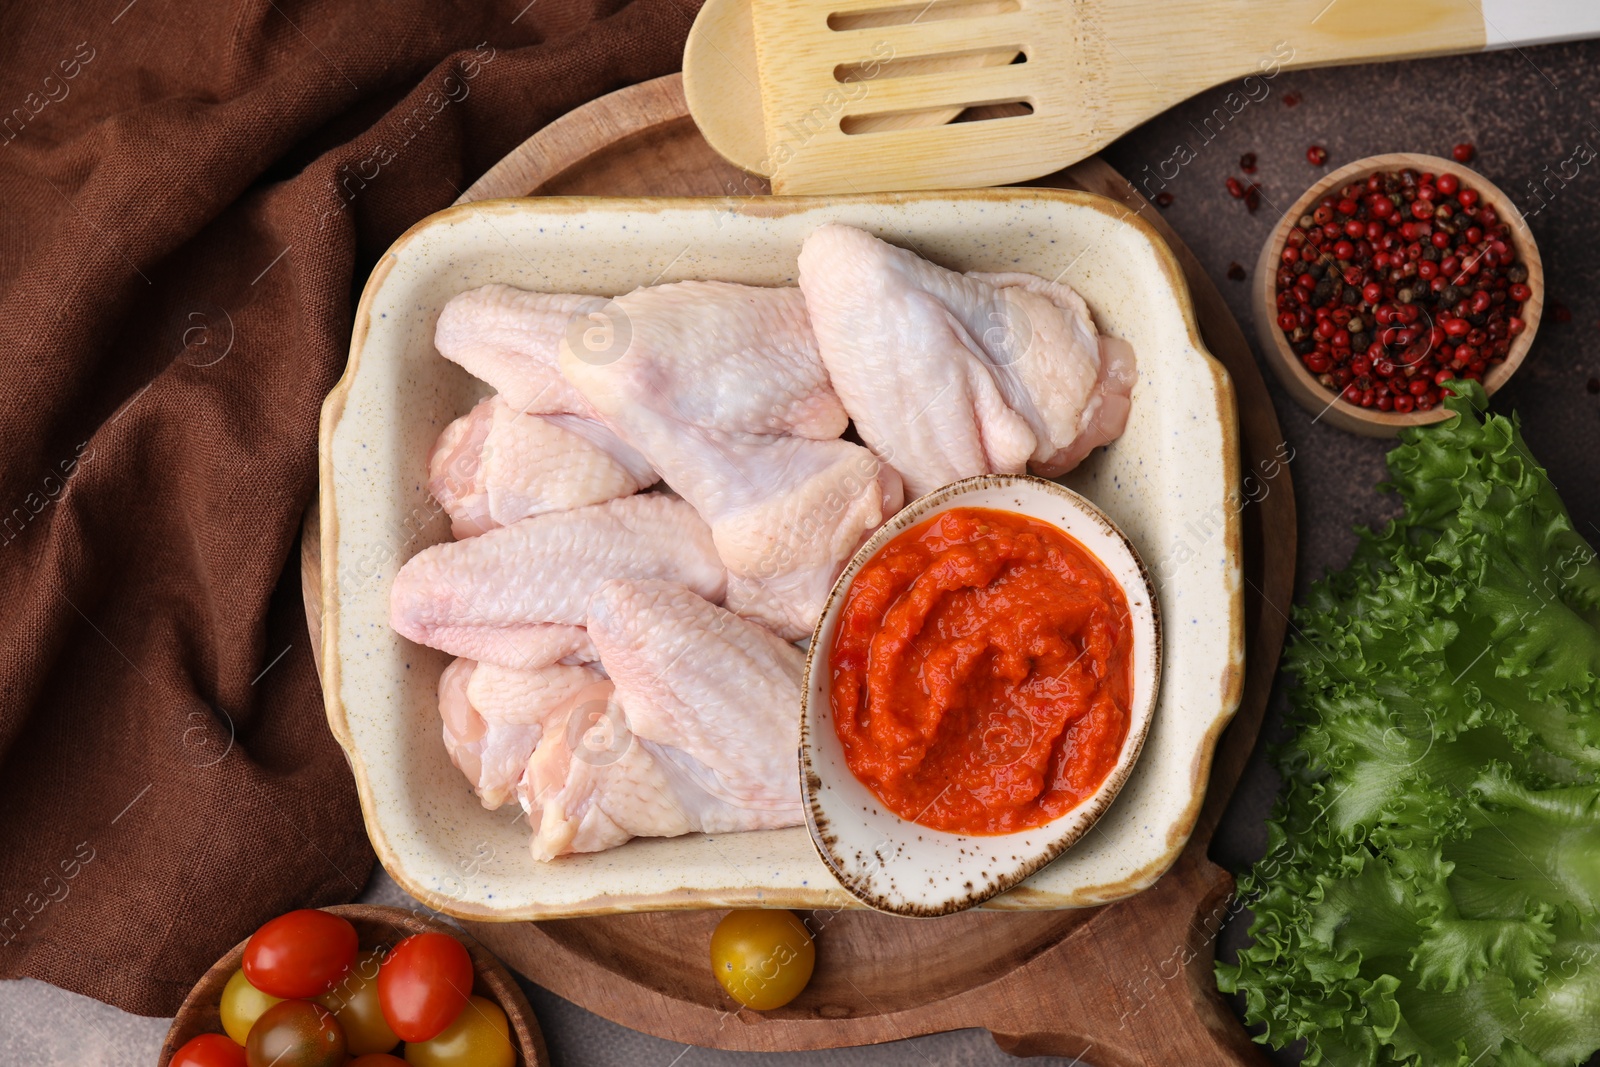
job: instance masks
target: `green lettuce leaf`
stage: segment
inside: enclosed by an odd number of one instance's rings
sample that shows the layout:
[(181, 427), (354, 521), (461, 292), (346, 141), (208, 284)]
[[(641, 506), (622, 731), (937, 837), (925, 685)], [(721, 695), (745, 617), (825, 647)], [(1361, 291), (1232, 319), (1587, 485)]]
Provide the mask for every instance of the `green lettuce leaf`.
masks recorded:
[(1295, 635), (1283, 660), (1298, 682), (1291, 695), (1293, 739), (1274, 754), (1285, 783), (1271, 819), (1267, 855), (1240, 878), (1240, 892), (1252, 908), (1251, 944), (1216, 969), (1220, 989), (1243, 996), (1247, 1021), (1263, 1028), (1259, 1040), (1281, 1047), (1304, 1038), (1307, 1063), (1532, 1067), (1582, 1063), (1600, 1048), (1600, 567), (1512, 420), (1490, 415), (1477, 383), (1456, 383), (1449, 421), (1406, 433), (1388, 458), (1388, 490), (1400, 494), (1403, 514), (1381, 531), (1362, 530), (1350, 566), (1315, 585), (1295, 615)]

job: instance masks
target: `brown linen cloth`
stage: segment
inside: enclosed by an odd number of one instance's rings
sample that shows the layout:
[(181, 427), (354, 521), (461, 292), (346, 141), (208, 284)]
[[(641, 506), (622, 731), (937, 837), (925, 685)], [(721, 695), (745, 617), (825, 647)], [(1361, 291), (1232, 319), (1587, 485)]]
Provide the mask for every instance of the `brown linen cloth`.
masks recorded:
[(604, 92), (676, 70), (697, 0), (520, 0), (481, 4), (412, 0), (100, 0), (94, 3), (10, 4), (0, 11), (0, 790), (0, 977), (35, 977), (143, 1014), (170, 1014), (213, 960), (275, 913), (353, 899), (372, 869), (351, 775), (326, 726), (300, 599), (296, 549), (301, 516), (315, 492), (318, 407), (343, 370), (355, 294), (381, 252), (412, 223), (449, 203), (491, 164), (549, 121)]

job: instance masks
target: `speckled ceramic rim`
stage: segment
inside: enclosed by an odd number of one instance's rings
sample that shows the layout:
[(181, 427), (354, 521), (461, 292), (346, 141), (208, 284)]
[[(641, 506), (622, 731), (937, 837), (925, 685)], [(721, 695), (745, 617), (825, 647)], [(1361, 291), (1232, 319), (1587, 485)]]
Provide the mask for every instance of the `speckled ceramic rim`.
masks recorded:
[(1410, 168), (1432, 173), (1453, 172), (1481, 194), (1485, 202), (1493, 206), (1509, 230), (1516, 255), (1529, 272), (1530, 300), (1524, 304), (1525, 329), (1514, 341), (1505, 360), (1482, 380), (1486, 393), (1492, 395), (1508, 381), (1526, 358), (1541, 320), (1544, 297), (1542, 260), (1531, 230), (1513, 200), (1485, 176), (1467, 166), (1440, 157), (1411, 153), (1390, 153), (1362, 158), (1335, 170), (1310, 187), (1274, 227), (1262, 249), (1255, 271), (1253, 309), (1258, 339), (1278, 379), (1301, 406), (1343, 429), (1369, 436), (1393, 437), (1404, 429), (1443, 421), (1452, 414), (1443, 405), (1429, 411), (1402, 414), (1365, 409), (1335, 399), (1293, 352), (1276, 321), (1276, 273), (1289, 230), (1314, 203), (1334, 189), (1377, 172)]
[[(344, 374), (323, 403), (319, 429), (319, 506), (323, 616), (323, 693), (329, 728), (343, 749), (355, 778), (366, 830), (380, 862), (403, 889), (432, 908), (454, 917), (482, 921), (519, 921), (643, 911), (752, 906), (802, 908), (848, 906), (855, 898), (835, 889), (684, 892), (680, 890), (594, 897), (571, 905), (491, 908), (445, 896), (412, 876), (390, 841), (375, 806), (367, 768), (353, 739), (343, 701), (339, 633), (339, 516), (332, 442), (360, 368), (376, 293), (418, 235), (432, 227), (447, 226), (466, 214), (509, 215), (527, 210), (531, 200), (510, 198), (453, 205), (419, 221), (394, 242), (370, 274), (356, 309), (350, 351)], [(648, 213), (699, 208), (711, 218), (730, 212), (757, 217), (775, 217), (839, 205), (860, 204), (882, 209), (929, 200), (1002, 204), (1018, 200), (1051, 201), (1096, 211), (1136, 231), (1151, 250), (1178, 305), (1190, 349), (1201, 356), (1212, 379), (1225, 464), (1219, 500), (1240, 500), (1239, 435), (1235, 393), (1227, 373), (1201, 340), (1190, 292), (1171, 249), (1147, 220), (1107, 197), (1085, 192), (1039, 188), (1003, 188), (860, 194), (830, 197), (667, 198), (663, 197), (536, 197), (539, 212), (554, 215), (614, 210)], [(1184, 811), (1163, 829), (1165, 846), (1157, 856), (1114, 882), (1103, 882), (1065, 894), (1019, 885), (992, 905), (1012, 910), (1050, 910), (1107, 903), (1149, 887), (1171, 866), (1188, 840), (1200, 812), (1217, 742), (1239, 706), (1244, 680), (1245, 628), (1242, 580), (1242, 523), (1236, 508), (1228, 508), (1221, 532), (1230, 590), (1220, 622), (1226, 630), (1228, 650), (1217, 695), (1206, 700), (1209, 723), (1190, 763)]]
[[(1078, 493), (1055, 482), (1029, 475), (978, 475), (954, 482), (908, 503), (857, 551), (831, 590), (808, 647), (805, 684), (801, 692), (800, 773), (806, 796), (806, 819), (813, 846), (840, 884), (861, 902), (876, 910), (915, 917), (934, 917), (968, 909), (1010, 888), (1057, 858), (1083, 837), (1110, 807), (1135, 766), (1152, 723), (1160, 691), (1162, 655), (1162, 630), (1159, 598), (1149, 571), (1132, 542), (1101, 508)], [(978, 491), (1015, 487), (1054, 495), (1107, 534), (1126, 554), (1125, 561), (1100, 560), (1108, 570), (1135, 570), (1149, 611), (1149, 625), (1135, 634), (1135, 640), (1150, 645), (1150, 684), (1138, 686), (1139, 669), (1134, 670), (1136, 690), (1130, 708), (1130, 727), (1115, 765), (1093, 794), (1046, 826), (1063, 825), (1064, 831), (1047, 846), (979, 889), (930, 907), (896, 901), (871, 878), (852, 874), (835, 853), (835, 840), (828, 832), (829, 819), (821, 799), (822, 781), (814, 754), (812, 694), (818, 686), (817, 672), (826, 670), (833, 642), (822, 637), (831, 627), (857, 574), (894, 537)], [(910, 833), (964, 841), (964, 836), (936, 830), (889, 815)], [(816, 730), (831, 722), (831, 706), (815, 709)], [(995, 835), (979, 839), (986, 842), (1018, 835)], [(1043, 522), (1024, 506), (1018, 512)]]

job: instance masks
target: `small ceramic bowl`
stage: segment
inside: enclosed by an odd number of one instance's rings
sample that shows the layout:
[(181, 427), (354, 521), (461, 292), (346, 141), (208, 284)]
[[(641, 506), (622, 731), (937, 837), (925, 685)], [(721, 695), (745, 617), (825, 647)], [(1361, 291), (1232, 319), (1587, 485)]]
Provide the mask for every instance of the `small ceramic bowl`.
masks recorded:
[[(492, 954), (453, 928), (411, 911), (395, 907), (357, 904), (321, 909), (349, 920), (357, 931), (360, 949), (391, 948), (405, 937), (424, 932), (443, 933), (460, 939), (472, 957), (475, 973), (473, 993), (493, 1001), (504, 1010), (510, 1026), (517, 1067), (549, 1067), (549, 1059), (536, 1018), (526, 998), (512, 975)], [(187, 996), (172, 1023), (158, 1059), (158, 1067), (166, 1067), (178, 1048), (202, 1033), (224, 1033), (220, 1017), (220, 999), (227, 981), (240, 966), (246, 942), (241, 941), (206, 972)]]
[(1492, 206), (1508, 228), (1517, 261), (1527, 269), (1532, 296), (1523, 306), (1524, 331), (1515, 338), (1504, 361), (1484, 376), (1483, 385), (1491, 396), (1513, 375), (1528, 353), (1541, 318), (1544, 295), (1542, 262), (1531, 232), (1513, 200), (1476, 170), (1440, 157), (1410, 153), (1393, 153), (1363, 158), (1333, 171), (1306, 191), (1276, 224), (1263, 248), (1255, 269), (1253, 309), (1257, 333), (1263, 353), (1287, 391), (1303, 407), (1340, 429), (1368, 436), (1393, 437), (1405, 428), (1442, 421), (1450, 412), (1443, 407), (1401, 414), (1360, 407), (1339, 399), (1304, 366), (1276, 322), (1276, 272), (1289, 230), (1329, 192), (1380, 171), (1391, 172), (1408, 168), (1435, 174), (1450, 172), (1480, 194), (1482, 202)]
[[(1155, 712), (1162, 662), (1160, 615), (1152, 579), (1129, 540), (1096, 505), (1057, 483), (1023, 475), (983, 475), (958, 481), (911, 502), (861, 547), (836, 583), (810, 643), (802, 701), (801, 768), (808, 828), (818, 853), (844, 888), (870, 908), (903, 915), (938, 916), (972, 907), (1007, 889), (1055, 859), (1086, 834), (1114, 800), (1138, 758)], [(1133, 634), (1131, 720), (1119, 759), (1097, 791), (1065, 815), (1033, 830), (999, 835), (962, 835), (929, 828), (894, 815), (850, 770), (832, 720), (828, 661), (847, 590), (859, 571), (895, 536), (927, 519), (960, 506), (1012, 511), (1056, 526), (1081, 543), (1103, 563), (1127, 596)]]

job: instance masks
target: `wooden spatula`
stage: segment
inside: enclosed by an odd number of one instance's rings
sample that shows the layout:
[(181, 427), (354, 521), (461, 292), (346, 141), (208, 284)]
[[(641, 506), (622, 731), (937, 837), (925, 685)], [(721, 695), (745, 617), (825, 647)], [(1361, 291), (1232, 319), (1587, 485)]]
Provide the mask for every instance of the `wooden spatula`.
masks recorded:
[[(1204, 88), (1237, 79), (1219, 124), (1271, 93), (1270, 82), (1282, 69), (1506, 47), (1600, 35), (1600, 3), (1586, 0), (927, 0), (707, 0), (692, 32), (685, 58), (685, 85), (694, 117), (712, 146), (742, 168), (771, 176), (774, 192), (805, 193), (995, 185), (1037, 177), (1078, 161), (1139, 123)], [(951, 123), (962, 112), (995, 117)]]

